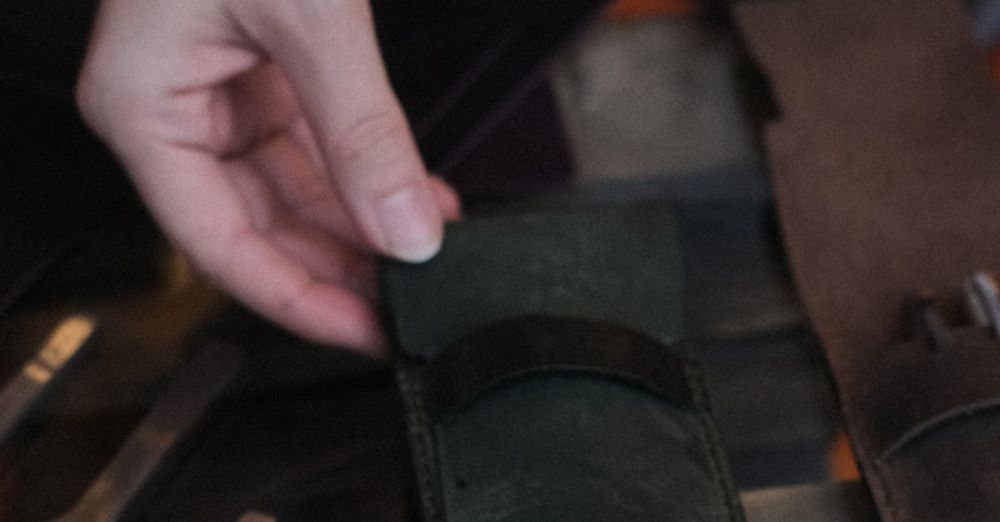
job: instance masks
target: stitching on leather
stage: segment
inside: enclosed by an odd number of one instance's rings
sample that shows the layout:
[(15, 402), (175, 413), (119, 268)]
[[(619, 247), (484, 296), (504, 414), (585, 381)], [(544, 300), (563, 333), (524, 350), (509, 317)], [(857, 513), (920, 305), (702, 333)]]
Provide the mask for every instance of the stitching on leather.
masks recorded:
[(745, 520), (741, 504), (736, 500), (734, 486), (724, 464), (724, 457), (720, 453), (721, 443), (711, 418), (711, 404), (704, 388), (699, 369), (690, 361), (685, 359), (683, 363), (683, 370), (692, 399), (698, 411), (697, 417), (701, 428), (698, 434), (701, 443), (708, 453), (711, 473), (713, 477), (713, 481), (720, 488), (718, 492), (722, 496), (723, 502), (729, 514), (730, 520), (741, 522)]
[(402, 363), (396, 371), (402, 394), (408, 406), (407, 419), (418, 481), (418, 487), (425, 518), (429, 522), (444, 521), (443, 505), (438, 493), (437, 472), (433, 438), (430, 432), (430, 421), (423, 402), (423, 390), (417, 377), (411, 375), (412, 368)]

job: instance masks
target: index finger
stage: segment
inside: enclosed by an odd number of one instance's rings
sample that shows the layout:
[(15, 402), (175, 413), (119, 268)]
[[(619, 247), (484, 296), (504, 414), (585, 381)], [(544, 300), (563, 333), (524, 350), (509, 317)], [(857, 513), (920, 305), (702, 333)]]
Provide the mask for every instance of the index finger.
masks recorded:
[(286, 72), (315, 132), (327, 171), (353, 217), (372, 245), (383, 253), (411, 261), (422, 261), (432, 256), (439, 249), (443, 230), (441, 213), (436, 204), (426, 172), (403, 112), (391, 88), (379, 52), (369, 5), (365, 0), (338, 1), (311, 0), (299, 2), (242, 2), (229, 4), (234, 16), (257, 45), (261, 46)]

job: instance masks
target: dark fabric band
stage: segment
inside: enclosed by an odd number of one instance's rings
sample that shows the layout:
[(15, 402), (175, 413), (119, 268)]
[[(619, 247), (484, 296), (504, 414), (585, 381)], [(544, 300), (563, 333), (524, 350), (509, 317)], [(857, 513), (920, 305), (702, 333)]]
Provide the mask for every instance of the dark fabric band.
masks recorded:
[(694, 408), (691, 392), (687, 385), (684, 362), (680, 356), (654, 340), (613, 324), (583, 319), (546, 316), (525, 316), (494, 324), (461, 339), (440, 353), (423, 371), (423, 384), (427, 397), (426, 407), (431, 418), (458, 407), (503, 381), (544, 372), (594, 373), (646, 388), (685, 408)]

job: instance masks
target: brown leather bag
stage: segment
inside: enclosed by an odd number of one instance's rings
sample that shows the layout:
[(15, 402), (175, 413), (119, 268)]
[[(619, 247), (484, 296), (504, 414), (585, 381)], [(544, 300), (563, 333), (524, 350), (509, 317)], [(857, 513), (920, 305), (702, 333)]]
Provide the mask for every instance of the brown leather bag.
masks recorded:
[(1000, 394), (1000, 342), (983, 327), (947, 332), (951, 346), (937, 346), (929, 337), (906, 338), (901, 304), (912, 291), (930, 291), (939, 296), (945, 321), (961, 324), (957, 301), (963, 279), (978, 270), (1000, 271), (1000, 89), (992, 84), (980, 52), (972, 45), (962, 2), (939, 0), (806, 0), (798, 1), (747, 1), (736, 6), (735, 17), (749, 48), (769, 78), (781, 115), (765, 132), (780, 217), (798, 288), (827, 352), (857, 458), (885, 520), (1000, 520), (1000, 410), (994, 407)]

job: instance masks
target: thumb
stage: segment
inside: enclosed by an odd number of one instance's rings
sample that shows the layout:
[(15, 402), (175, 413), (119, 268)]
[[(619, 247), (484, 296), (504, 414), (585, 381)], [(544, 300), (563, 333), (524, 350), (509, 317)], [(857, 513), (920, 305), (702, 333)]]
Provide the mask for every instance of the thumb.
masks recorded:
[(276, 2), (262, 0), (258, 2), (229, 2), (233, 16), (254, 45), (262, 49), (282, 68), (289, 79), (313, 129), (329, 176), (361, 231), (375, 249), (385, 254), (408, 261), (418, 262), (431, 258), (440, 248), (443, 229), (441, 213), (435, 200), (430, 181), (414, 141), (404, 114), (390, 86), (379, 52), (369, 5), (366, 0)]

